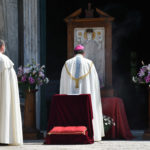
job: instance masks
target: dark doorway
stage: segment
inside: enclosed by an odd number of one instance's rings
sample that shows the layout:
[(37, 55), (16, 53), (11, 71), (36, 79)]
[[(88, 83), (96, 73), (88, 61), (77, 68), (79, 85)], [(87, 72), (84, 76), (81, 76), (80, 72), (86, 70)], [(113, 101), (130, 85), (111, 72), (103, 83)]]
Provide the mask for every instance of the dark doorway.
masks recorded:
[[(145, 60), (145, 64), (150, 62), (150, 55), (147, 55), (148, 49), (148, 40), (146, 37), (148, 28), (147, 19), (146, 4), (139, 2), (133, 5), (127, 1), (123, 2), (113, 1), (105, 1), (93, 0), (92, 3), (92, 8), (96, 7), (107, 13), (115, 18), (115, 20), (113, 23), (112, 33), (113, 37), (112, 45), (113, 45), (112, 51), (113, 51), (112, 57), (113, 63), (113, 86), (115, 90), (115, 96), (121, 97), (123, 99), (129, 123), (131, 129), (145, 129), (147, 126), (147, 92), (145, 88), (139, 86), (137, 87), (133, 84), (131, 79), (133, 74), (137, 71), (141, 64), (141, 60)], [(88, 0), (82, 0), (63, 1), (65, 0), (57, 1), (59, 0), (52, 1), (46, 0), (46, 52), (45, 57), (47, 69), (47, 76), (49, 77), (50, 81), (46, 88), (46, 97), (47, 105), (50, 101), (52, 95), (59, 92), (59, 82), (61, 70), (64, 63), (67, 58), (67, 27), (64, 21), (64, 18), (76, 10), (80, 8), (87, 8)], [(136, 65), (132, 66), (133, 60)]]

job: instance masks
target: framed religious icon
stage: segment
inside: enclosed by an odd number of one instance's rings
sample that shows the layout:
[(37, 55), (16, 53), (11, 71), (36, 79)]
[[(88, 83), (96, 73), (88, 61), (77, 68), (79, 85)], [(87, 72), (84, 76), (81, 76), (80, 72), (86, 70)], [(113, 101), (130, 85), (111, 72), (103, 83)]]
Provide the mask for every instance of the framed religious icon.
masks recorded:
[(85, 57), (93, 61), (95, 65), (99, 78), (101, 87), (105, 87), (105, 28), (103, 27), (95, 27), (91, 28), (74, 28), (74, 47), (79, 44), (82, 44), (85, 48)]
[(69, 58), (73, 57), (74, 53), (73, 52), (74, 48), (77, 44), (81, 44), (85, 47), (84, 52), (85, 50), (85, 57), (93, 61), (95, 65), (98, 75), (100, 81), (101, 91), (102, 96), (113, 96), (112, 79), (112, 21), (115, 19), (104, 12), (96, 8), (96, 11), (98, 15), (98, 17), (94, 17), (93, 13), (94, 11), (95, 10), (91, 9), (91, 4), (89, 4), (89, 6), (87, 10), (85, 10), (85, 17), (80, 17), (82, 13), (82, 9), (81, 8), (76, 11), (67, 17), (65, 20), (67, 24), (67, 54), (68, 58)]

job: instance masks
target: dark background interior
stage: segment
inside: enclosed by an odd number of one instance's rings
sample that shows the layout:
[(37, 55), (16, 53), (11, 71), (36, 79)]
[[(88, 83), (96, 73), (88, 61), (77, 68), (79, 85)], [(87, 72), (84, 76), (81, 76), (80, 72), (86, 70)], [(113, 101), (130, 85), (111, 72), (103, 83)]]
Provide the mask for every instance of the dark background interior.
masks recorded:
[[(149, 46), (148, 29), (149, 31), (148, 14), (148, 4), (140, 1), (135, 3), (131, 4), (131, 1), (123, 1), (95, 0), (91, 0), (92, 6), (94, 8), (98, 8), (107, 13), (115, 18), (115, 19), (112, 25), (112, 43), (113, 79), (113, 87), (115, 91), (115, 96), (121, 97), (123, 99), (129, 123), (131, 129), (145, 129), (147, 126), (147, 92), (146, 88), (141, 86), (137, 86), (132, 83), (132, 77), (141, 65), (141, 59), (146, 63), (150, 63)], [(61, 0), (57, 0), (53, 1), (47, 0), (46, 7), (47, 7), (46, 16), (46, 39), (47, 45), (46, 56), (47, 76), (50, 78), (50, 82), (47, 88), (48, 92), (47, 99), (54, 94), (59, 92), (59, 82), (61, 70), (64, 63), (67, 58), (67, 26), (65, 22), (64, 23), (64, 18), (71, 14), (76, 10), (80, 8), (87, 9), (88, 0), (73, 0), (69, 1)]]

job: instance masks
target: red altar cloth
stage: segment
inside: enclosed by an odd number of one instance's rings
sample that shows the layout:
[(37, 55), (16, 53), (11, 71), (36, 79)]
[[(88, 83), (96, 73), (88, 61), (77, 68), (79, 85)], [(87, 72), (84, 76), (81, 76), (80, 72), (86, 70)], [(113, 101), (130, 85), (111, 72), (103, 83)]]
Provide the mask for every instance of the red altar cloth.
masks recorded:
[(47, 132), (48, 132), (55, 126), (86, 126), (87, 128), (87, 130), (86, 135), (47, 135), (45, 139), (45, 144), (89, 144), (94, 142), (93, 137), (93, 130), (92, 121), (93, 115), (92, 110), (91, 97), (89, 94), (73, 95), (61, 95), (57, 94), (53, 96), (50, 108), (50, 112), (49, 116), (48, 127)]
[(122, 101), (123, 100), (117, 97), (105, 97), (107, 98), (102, 98), (102, 102), (103, 114), (109, 116), (114, 119), (116, 125), (111, 128), (105, 136), (106, 139), (123, 139), (130, 140), (134, 138), (130, 131), (130, 130), (127, 119), (125, 110), (124, 105)]

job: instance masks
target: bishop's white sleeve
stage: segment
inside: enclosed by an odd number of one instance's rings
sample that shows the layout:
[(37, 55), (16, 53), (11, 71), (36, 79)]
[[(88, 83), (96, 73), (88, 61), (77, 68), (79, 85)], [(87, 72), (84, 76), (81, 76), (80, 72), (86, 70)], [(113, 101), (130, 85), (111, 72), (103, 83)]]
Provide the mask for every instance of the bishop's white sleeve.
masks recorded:
[(65, 94), (65, 93), (64, 89), (66, 88), (64, 88), (66, 80), (65, 82), (65, 70), (66, 72), (65, 68), (65, 64), (62, 69), (60, 81), (60, 89), (59, 93), (61, 94)]
[(101, 98), (100, 86), (100, 82), (99, 79), (98, 74), (94, 65), (93, 66), (93, 71), (95, 78), (95, 88), (97, 93), (100, 97)]
[(99, 119), (100, 125), (101, 138), (102, 136), (103, 138), (105, 134), (104, 131), (103, 118), (102, 111), (101, 96), (100, 88), (100, 84), (97, 72), (95, 67), (93, 64), (91, 72), (92, 74), (93, 80), (92, 78), (93, 83), (92, 87), (93, 87), (94, 90), (93, 90), (95, 93), (95, 103), (94, 101), (96, 108), (94, 109), (97, 109), (98, 114), (100, 121)]

